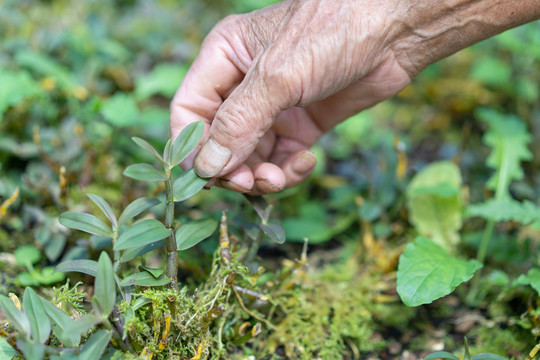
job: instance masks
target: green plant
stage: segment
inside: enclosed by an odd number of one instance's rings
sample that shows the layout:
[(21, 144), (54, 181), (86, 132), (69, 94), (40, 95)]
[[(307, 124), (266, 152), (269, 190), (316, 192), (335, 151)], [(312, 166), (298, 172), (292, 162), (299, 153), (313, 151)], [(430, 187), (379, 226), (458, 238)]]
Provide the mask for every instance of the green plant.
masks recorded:
[[(466, 337), (464, 345), (465, 350), (464, 355), (462, 360), (504, 360), (506, 359), (496, 354), (490, 353), (479, 353), (471, 356), (470, 353), (468, 343)], [(423, 360), (436, 359), (440, 359), (461, 360), (457, 356), (445, 351), (437, 351), (426, 356)]]
[[(487, 187), (495, 192), (494, 198), (483, 203), (470, 205), (465, 210), (466, 217), (480, 216), (488, 221), (478, 248), (476, 259), (462, 260), (454, 255), (460, 242), (459, 231), (462, 225), (461, 177), (457, 166), (449, 162), (440, 162), (427, 167), (414, 177), (407, 189), (407, 198), (411, 221), (421, 235), (408, 245), (400, 259), (397, 277), (397, 291), (406, 305), (413, 306), (429, 303), (452, 292), (458, 285), (471, 279), (477, 270), (483, 267), (496, 222), (512, 220), (525, 225), (539, 220), (540, 209), (530, 201), (519, 202), (510, 195), (510, 185), (513, 180), (520, 180), (523, 176), (520, 162), (532, 158), (527, 146), (531, 139), (520, 119), (514, 116), (500, 114), (490, 109), (479, 109), (477, 115), (489, 124), (489, 130), (484, 136), (484, 143), (493, 149), (485, 163), (496, 171), (487, 183)], [(479, 300), (480, 284), (480, 275), (473, 279), (467, 298), (469, 304), (477, 304)], [(537, 286), (534, 276), (536, 269), (531, 269), (530, 274), (520, 277), (520, 283)]]

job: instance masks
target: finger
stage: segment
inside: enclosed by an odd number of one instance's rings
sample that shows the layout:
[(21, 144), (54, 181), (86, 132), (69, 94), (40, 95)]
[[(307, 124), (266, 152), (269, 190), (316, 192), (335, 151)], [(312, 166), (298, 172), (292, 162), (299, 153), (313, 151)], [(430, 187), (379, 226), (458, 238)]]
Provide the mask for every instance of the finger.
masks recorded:
[(255, 181), (254, 190), (257, 195), (261, 194), (265, 194), (277, 192), (283, 190), (286, 186), (286, 177), (283, 171), (280, 167), (275, 164), (266, 162), (267, 163), (261, 163), (253, 168), (253, 172)]
[[(218, 24), (207, 37), (203, 43), (199, 54), (191, 66), (179, 87), (171, 103), (170, 112), (170, 121), (171, 137), (176, 138), (182, 129), (190, 123), (200, 120), (205, 120), (205, 133), (207, 133), (211, 122), (226, 96), (240, 83), (244, 76), (246, 64), (251, 59), (242, 45), (233, 43), (223, 33), (234, 32), (238, 27), (239, 17), (229, 17)], [(191, 168), (194, 156), (200, 146), (185, 160), (184, 164)]]
[(315, 154), (308, 150), (302, 150), (290, 155), (284, 160), (280, 166), (285, 176), (286, 182), (286, 187), (292, 187), (306, 180), (312, 173), (315, 168), (317, 161)]
[(194, 166), (197, 173), (203, 177), (212, 177), (221, 176), (235, 169), (247, 159), (254, 151), (261, 138), (266, 134), (281, 111), (296, 105), (302, 92), (298, 90), (299, 79), (296, 74), (288, 74), (282, 68), (278, 57), (271, 53), (262, 55), (254, 66), (250, 69), (241, 83), (222, 104), (213, 120), (209, 131), (208, 138), (195, 159)]
[(247, 165), (243, 164), (236, 169), (232, 172), (223, 177), (218, 180), (218, 184), (222, 187), (231, 190), (241, 193), (246, 193), (250, 192), (253, 188), (254, 184), (254, 178), (253, 174), (251, 170)]

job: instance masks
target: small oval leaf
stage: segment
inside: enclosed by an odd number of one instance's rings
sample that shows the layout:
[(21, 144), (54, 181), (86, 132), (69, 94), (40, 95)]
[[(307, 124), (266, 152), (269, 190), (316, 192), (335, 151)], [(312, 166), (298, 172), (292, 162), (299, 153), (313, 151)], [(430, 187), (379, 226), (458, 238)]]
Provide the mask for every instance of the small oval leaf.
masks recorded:
[(433, 353), (432, 353), (425, 357), (424, 360), (439, 359), (445, 359), (458, 360), (460, 359), (456, 356), (450, 353), (443, 351), (438, 351)]
[(59, 309), (49, 302), (43, 298), (39, 297), (46, 312), (52, 324), (52, 330), (54, 334), (65, 346), (72, 347), (79, 345), (80, 339), (81, 334), (74, 333), (73, 331), (69, 331), (68, 327), (73, 321), (66, 313)]
[(123, 173), (126, 176), (132, 178), (136, 180), (147, 181), (164, 181), (168, 179), (164, 172), (157, 169), (148, 164), (141, 163), (143, 164), (134, 164), (125, 169)]
[(492, 353), (477, 353), (471, 357), (471, 360), (505, 360), (507, 359), (503, 357)]
[(204, 129), (204, 125), (203, 121), (198, 121), (192, 123), (188, 125), (183, 129), (175, 140), (171, 147), (170, 152), (170, 158), (169, 167), (172, 168), (182, 162), (195, 148), (201, 139), (203, 135)]
[(177, 202), (183, 201), (193, 196), (199, 192), (208, 183), (209, 179), (205, 179), (198, 176), (193, 168), (184, 172), (174, 181), (173, 186), (173, 193), (174, 201)]
[(259, 225), (262, 231), (267, 235), (274, 241), (280, 244), (283, 244), (286, 240), (286, 236), (285, 231), (281, 225), (277, 224), (261, 224)]
[(116, 300), (116, 287), (114, 277), (114, 273), (111, 261), (106, 252), (102, 252), (98, 262), (97, 273), (94, 285), (94, 294), (92, 302), (94, 304), (95, 310), (102, 318), (106, 318), (113, 310)]
[(27, 316), (31, 326), (31, 338), (43, 345), (47, 340), (51, 331), (51, 327), (49, 319), (38, 296), (32, 288), (28, 287), (25, 290), (23, 298), (23, 306), (24, 312)]
[(122, 225), (130, 219), (138, 215), (144, 211), (160, 203), (160, 201), (154, 198), (149, 197), (140, 198), (135, 200), (128, 205), (124, 210), (120, 216), (118, 220), (119, 226)]
[(98, 195), (89, 193), (87, 195), (90, 199), (103, 213), (109, 220), (114, 228), (118, 226), (116, 217), (109, 203), (104, 199)]
[(104, 352), (112, 336), (112, 332), (105, 330), (100, 330), (95, 333), (87, 340), (78, 356), (78, 360), (97, 360), (101, 359)]
[(7, 297), (3, 295), (0, 295), (0, 307), (12, 325), (21, 333), (30, 336), (31, 332), (31, 325), (29, 320), (27, 316), (22, 311), (18, 309), (12, 301)]
[(180, 251), (188, 249), (194, 246), (203, 240), (207, 238), (213, 234), (217, 227), (218, 223), (215, 219), (204, 219), (202, 220), (197, 220), (183, 225), (176, 231), (177, 249)]
[(165, 240), (159, 240), (159, 241), (146, 245), (138, 247), (130, 248), (124, 251), (121, 256), (120, 261), (121, 262), (126, 262), (131, 260), (137, 257), (145, 254), (156, 249), (165, 245)]
[(98, 262), (93, 260), (81, 259), (76, 260), (71, 260), (65, 261), (57, 265), (55, 269), (56, 272), (65, 272), (63, 273), (72, 272), (78, 272), (90, 275), (95, 277), (97, 273)]
[(160, 221), (153, 219), (147, 219), (139, 222), (134, 225), (126, 231), (122, 233), (114, 247), (114, 250), (124, 250), (129, 248), (138, 247), (156, 242), (170, 235), (171, 230), (166, 228)]
[(73, 212), (66, 212), (61, 214), (59, 218), (59, 222), (63, 225), (69, 228), (83, 231), (92, 234), (104, 237), (112, 237), (112, 231), (110, 227), (104, 222), (98, 218), (90, 214), (85, 213)]
[(136, 273), (129, 276), (122, 280), (120, 284), (122, 286), (129, 286), (133, 285), (144, 286), (162, 286), (166, 285), (171, 281), (167, 277), (163, 276), (156, 278), (151, 274), (145, 271)]
[(167, 165), (161, 156), (154, 147), (145, 140), (141, 138), (137, 137), (132, 137), (132, 140), (140, 147), (148, 152), (148, 153), (152, 155), (158, 160), (165, 165)]

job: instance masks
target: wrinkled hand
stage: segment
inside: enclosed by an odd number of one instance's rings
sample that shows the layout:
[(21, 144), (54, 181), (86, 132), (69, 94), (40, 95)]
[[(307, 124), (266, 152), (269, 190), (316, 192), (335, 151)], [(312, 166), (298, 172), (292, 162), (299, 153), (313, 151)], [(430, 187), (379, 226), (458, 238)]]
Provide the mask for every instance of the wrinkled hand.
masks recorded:
[(199, 176), (216, 178), (219, 185), (235, 191), (254, 194), (272, 193), (300, 183), (310, 175), (316, 165), (316, 158), (309, 149), (321, 135), (352, 115), (396, 94), (406, 86), (419, 69), (411, 65), (406, 52), (394, 50), (391, 36), (392, 14), (391, 1), (351, 0), (302, 0), (283, 2), (249, 14), (230, 16), (219, 23), (205, 39), (200, 52), (179, 88), (171, 104), (171, 131), (174, 138), (189, 123), (202, 119), (205, 123), (205, 142), (183, 163), (184, 168), (194, 166)]

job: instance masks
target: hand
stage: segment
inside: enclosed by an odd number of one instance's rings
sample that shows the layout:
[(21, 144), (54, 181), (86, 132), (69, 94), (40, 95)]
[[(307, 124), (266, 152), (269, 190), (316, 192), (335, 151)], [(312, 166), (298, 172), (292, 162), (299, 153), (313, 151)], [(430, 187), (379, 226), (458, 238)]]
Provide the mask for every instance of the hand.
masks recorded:
[(396, 94), (408, 84), (412, 78), (428, 64), (486, 37), (538, 15), (539, 7), (533, 0), (442, 0), (434, 7), (431, 0), (383, 1), (359, 0), (297, 0), (283, 2), (249, 14), (228, 17), (217, 25), (205, 39), (200, 52), (178, 90), (171, 104), (171, 131), (174, 138), (187, 124), (201, 119), (205, 120), (205, 141), (182, 166), (187, 167), (194, 165), (196, 172), (203, 177), (215, 177), (221, 186), (237, 191), (254, 194), (265, 194), (298, 184), (309, 176), (317, 161), (309, 149), (323, 133), (350, 116)]
[[(231, 16), (219, 23), (206, 38), (199, 54), (177, 92), (171, 106), (171, 131), (174, 138), (188, 123), (201, 119), (205, 121), (206, 142), (195, 159), (195, 169), (199, 175), (206, 177), (218, 177), (222, 186), (236, 191), (257, 194), (273, 192), (298, 184), (309, 176), (316, 163), (315, 157), (309, 149), (323, 133), (350, 116), (398, 92), (410, 82), (410, 76), (402, 67), (385, 40), (388, 11), (381, 2), (340, 0), (308, 1), (288, 1), (245, 15)], [(184, 166), (191, 167), (192, 157)]]

